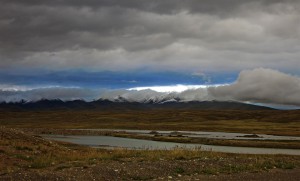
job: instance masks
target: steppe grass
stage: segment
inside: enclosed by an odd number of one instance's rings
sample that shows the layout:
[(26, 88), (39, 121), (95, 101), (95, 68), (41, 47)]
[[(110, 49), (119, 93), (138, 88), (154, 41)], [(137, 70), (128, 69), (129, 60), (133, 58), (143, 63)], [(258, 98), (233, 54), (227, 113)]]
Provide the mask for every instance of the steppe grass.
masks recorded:
[[(35, 169), (42, 169), (51, 168), (58, 170), (74, 167), (85, 167), (102, 162), (107, 162), (114, 161), (118, 162), (135, 161), (167, 162), (188, 161), (194, 161), (205, 164), (205, 167), (198, 170), (199, 173), (207, 174), (228, 173), (234, 173), (246, 171), (258, 171), (276, 168), (287, 169), (300, 168), (300, 156), (272, 155), (254, 155), (234, 154), (222, 153), (207, 151), (201, 151), (197, 149), (190, 150), (181, 148), (176, 148), (172, 150), (138, 150), (116, 149), (109, 150), (101, 149), (97, 149), (71, 145), (64, 143), (59, 143), (53, 142), (50, 144), (42, 144), (36, 145), (16, 140), (12, 140), (12, 144), (8, 145), (5, 141), (1, 140), (0, 143), (1, 148), (4, 149), (2, 153), (20, 160), (22, 160), (22, 164), (15, 163), (14, 167), (18, 168)], [(176, 167), (173, 173), (183, 174), (186, 168), (180, 167)], [(11, 166), (6, 167), (11, 169)]]
[(256, 111), (206, 110), (181, 109), (177, 110), (167, 109), (152, 109), (150, 110), (75, 110), (29, 111), (0, 111), (0, 124), (7, 127), (24, 128), (61, 128), (59, 129), (94, 128), (131, 129), (162, 130), (168, 130), (211, 131), (238, 132), (256, 134), (268, 134), (292, 136), (300, 136), (300, 110), (279, 111), (279, 110)]

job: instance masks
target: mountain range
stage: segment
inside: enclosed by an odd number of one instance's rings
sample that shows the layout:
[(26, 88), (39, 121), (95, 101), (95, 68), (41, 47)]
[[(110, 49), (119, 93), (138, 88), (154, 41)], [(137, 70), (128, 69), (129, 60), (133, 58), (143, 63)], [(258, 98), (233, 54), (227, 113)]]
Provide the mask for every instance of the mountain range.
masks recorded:
[(124, 99), (120, 99), (112, 101), (110, 100), (101, 99), (89, 102), (82, 100), (63, 101), (58, 99), (52, 100), (43, 99), (35, 102), (28, 102), (24, 101), (16, 102), (4, 102), (0, 103), (0, 110), (45, 110), (68, 109), (80, 110), (83, 109), (95, 109), (99, 110), (103, 109), (107, 110), (108, 109), (157, 109), (155, 108), (164, 109), (188, 109), (211, 110), (273, 110), (273, 108), (262, 106), (232, 101), (198, 101), (182, 102), (179, 100), (163, 100), (159, 102), (150, 101), (144, 102), (130, 102)]

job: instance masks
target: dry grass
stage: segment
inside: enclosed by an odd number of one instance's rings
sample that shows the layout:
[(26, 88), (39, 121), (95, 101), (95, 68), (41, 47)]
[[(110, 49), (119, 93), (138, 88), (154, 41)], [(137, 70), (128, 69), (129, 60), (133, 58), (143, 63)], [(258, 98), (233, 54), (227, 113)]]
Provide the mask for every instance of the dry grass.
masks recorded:
[[(231, 173), (249, 171), (255, 171), (266, 170), (274, 168), (290, 169), (295, 168), (300, 168), (300, 156), (270, 155), (254, 155), (232, 154), (203, 151), (197, 149), (191, 150), (182, 149), (166, 150), (133, 150), (119, 149), (109, 150), (89, 148), (61, 142), (52, 142), (28, 135), (13, 129), (1, 128), (0, 132), (2, 136), (0, 142), (0, 171), (7, 174), (18, 170), (31, 169), (42, 169), (49, 168), (57, 170), (74, 167), (86, 167), (104, 162), (118, 162), (122, 163), (127, 162), (157, 162), (174, 163), (182, 161), (205, 165), (203, 168), (194, 167), (193, 169), (200, 173), (208, 174), (223, 173)], [(189, 168), (188, 163), (187, 167), (177, 168), (173, 172), (182, 172)]]
[(155, 109), (151, 110), (121, 110), (77, 111), (38, 111), (40, 112), (30, 111), (14, 112), (0, 111), (0, 124), (8, 127), (29, 128), (102, 128), (136, 129), (159, 130), (184, 130), (238, 132), (257, 134), (265, 133), (263, 134), (285, 135), (300, 136), (300, 111), (296, 110), (292, 111), (216, 111), (207, 110), (205, 111), (193, 110), (182, 110)]
[[(170, 150), (133, 150), (119, 149), (109, 150), (89, 148), (66, 143), (49, 141), (15, 130), (0, 127), (0, 177), (14, 175), (20, 172), (31, 173), (49, 173), (54, 174), (53, 180), (59, 174), (76, 173), (76, 168), (96, 168), (95, 173), (105, 174), (109, 171), (114, 172), (113, 168), (125, 168), (123, 175), (125, 180), (135, 179), (140, 180), (160, 177), (165, 174), (178, 175), (206, 174), (258, 172), (275, 168), (288, 169), (300, 168), (300, 156), (272, 155), (252, 155), (219, 153), (206, 151), (178, 149)], [(0, 125), (17, 128), (40, 128), (48, 130), (54, 129), (97, 128), (144, 129), (151, 130), (183, 130), (240, 132), (254, 134), (264, 133), (268, 134), (300, 136), (300, 111), (210, 111), (188, 110), (165, 110), (107, 111), (44, 111), (38, 112), (30, 111), (14, 112), (0, 111)], [(133, 171), (142, 167), (147, 171), (148, 175), (137, 175)], [(155, 138), (159, 139), (168, 139), (186, 141), (192, 141), (184, 138)], [(110, 170), (105, 170), (107, 164)], [(89, 174), (84, 178), (90, 178)], [(241, 142), (237, 143), (230, 144), (242, 144)]]
[(231, 139), (233, 140), (227, 139), (223, 139), (201, 138), (184, 137), (178, 136), (159, 136), (151, 137), (142, 135), (123, 133), (113, 133), (109, 134), (112, 136), (121, 137), (132, 138), (149, 140), (160, 141), (170, 142), (183, 143), (193, 143), (198, 144), (213, 145), (228, 146), (249, 147), (271, 148), (279, 148), (296, 149), (300, 149), (300, 143), (299, 141), (277, 140), (241, 140)]

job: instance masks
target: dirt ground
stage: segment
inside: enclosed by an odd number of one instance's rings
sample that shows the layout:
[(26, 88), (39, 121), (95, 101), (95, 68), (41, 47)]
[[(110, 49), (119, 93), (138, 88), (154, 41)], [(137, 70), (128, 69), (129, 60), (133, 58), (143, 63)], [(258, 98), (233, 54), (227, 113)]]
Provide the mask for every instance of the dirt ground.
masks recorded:
[(238, 181), (245, 180), (286, 181), (298, 181), (300, 177), (300, 169), (284, 170), (278, 169), (274, 169), (269, 171), (253, 173), (241, 173), (229, 174), (207, 175), (199, 174), (195, 173), (191, 175), (178, 174), (176, 175), (172, 174), (168, 174), (168, 168), (173, 167), (167, 163), (163, 166), (160, 165), (163, 163), (145, 163), (141, 164), (135, 163), (130, 163), (122, 164), (114, 162), (110, 162), (112, 163), (99, 164), (86, 168), (82, 167), (65, 169), (58, 171), (45, 170), (43, 171), (25, 170), (11, 174), (7, 175), (1, 175), (0, 180), (7, 181), (15, 180), (18, 181), (26, 181), (30, 180), (34, 181), (47, 180), (66, 180), (78, 181), (95, 180), (99, 181), (106, 180), (108, 181), (113, 180), (180, 180), (184, 181), (193, 180), (206, 180), (217, 181), (221, 180), (228, 181), (226, 180)]

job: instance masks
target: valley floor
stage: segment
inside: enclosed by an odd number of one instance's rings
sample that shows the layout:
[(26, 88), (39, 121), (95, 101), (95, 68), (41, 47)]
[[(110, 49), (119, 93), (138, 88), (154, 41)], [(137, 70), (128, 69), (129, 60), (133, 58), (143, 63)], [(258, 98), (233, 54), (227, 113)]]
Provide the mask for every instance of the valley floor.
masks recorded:
[(0, 180), (298, 180), (300, 177), (300, 156), (274, 155), (251, 155), (219, 153), (206, 151), (177, 149), (171, 150), (135, 150), (117, 149), (109, 150), (88, 148), (67, 143), (50, 141), (16, 129), (0, 127)]
[(111, 109), (101, 110), (73, 110), (63, 109), (65, 110), (37, 111), (14, 111), (0, 110), (0, 125), (9, 127), (20, 128), (40, 128), (49, 129), (53, 128), (60, 129), (86, 129), (90, 128), (109, 129), (124, 129), (147, 130), (151, 130), (202, 131), (224, 132), (256, 134), (265, 134), (289, 136), (300, 136), (300, 110), (291, 110), (287, 111), (273, 110), (253, 110), (249, 111), (237, 110), (208, 110), (186, 109), (160, 109), (138, 110), (125, 109), (117, 110)]

